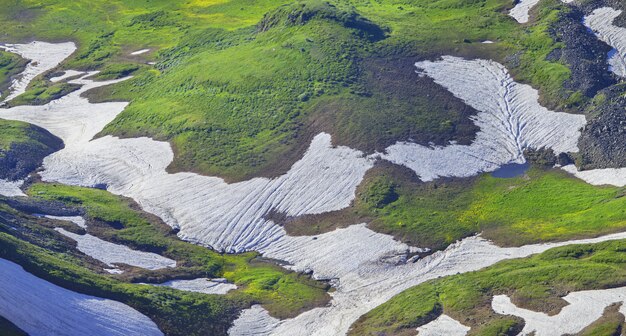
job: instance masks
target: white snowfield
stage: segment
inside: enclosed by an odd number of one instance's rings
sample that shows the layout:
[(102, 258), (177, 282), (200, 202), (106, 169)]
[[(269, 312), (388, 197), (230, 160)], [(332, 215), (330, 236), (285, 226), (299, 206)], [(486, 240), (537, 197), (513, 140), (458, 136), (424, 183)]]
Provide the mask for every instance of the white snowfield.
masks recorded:
[[(602, 316), (605, 308), (615, 303), (622, 303), (626, 300), (626, 287), (622, 287), (613, 289), (573, 292), (562, 298), (569, 303), (558, 314), (551, 316), (541, 312), (532, 311), (518, 307), (512, 303), (509, 297), (505, 295), (494, 296), (492, 303), (493, 310), (499, 314), (519, 316), (525, 320), (525, 325), (520, 335), (550, 336), (554, 335), (575, 334), (581, 331)], [(626, 315), (626, 306), (622, 304), (619, 310), (620, 313)]]
[(77, 242), (77, 249), (85, 254), (106, 264), (113, 267), (117, 264), (127, 264), (133, 266), (151, 270), (156, 270), (171, 267), (176, 267), (176, 261), (159, 255), (154, 253), (139, 251), (128, 248), (127, 246), (111, 243), (89, 234), (79, 235), (57, 227), (55, 230), (65, 236)]
[(436, 319), (427, 324), (417, 328), (418, 336), (465, 336), (470, 329), (470, 328), (462, 324), (456, 320), (444, 314), (442, 314)]
[(222, 295), (238, 287), (235, 284), (229, 283), (222, 279), (196, 278), (198, 279), (184, 280), (175, 280), (169, 281), (159, 284), (149, 284), (149, 285), (169, 287), (180, 290), (208, 294), (218, 294)]
[[(540, 2), (540, 0), (519, 0), (515, 6), (510, 10), (509, 15), (515, 19), (519, 23), (527, 23), (530, 18), (529, 13), (532, 8)], [(573, 3), (575, 0), (560, 0), (564, 3)]]
[(7, 102), (25, 92), (28, 85), (34, 78), (52, 69), (57, 66), (77, 49), (73, 42), (61, 43), (54, 43), (38, 42), (36, 41), (28, 44), (12, 44), (0, 45), (0, 48), (10, 52), (18, 54), (30, 62), (20, 76), (13, 81), (9, 89), (12, 92), (7, 96), (3, 102)]
[(84, 218), (80, 216), (61, 216), (45, 215), (45, 217), (51, 219), (71, 222), (82, 228), (86, 229), (87, 227), (86, 222)]
[(21, 191), (21, 187), (24, 181), (20, 180), (16, 181), (10, 181), (2, 179), (0, 179), (0, 195), (7, 197), (9, 197), (26, 196), (22, 190)]
[(551, 148), (556, 153), (578, 151), (577, 144), (581, 128), (587, 123), (584, 116), (550, 111), (538, 104), (538, 91), (527, 85), (516, 83), (502, 65), (493, 61), (481, 60), (467, 60), (445, 55), (441, 60), (420, 62), (416, 64), (421, 74), (428, 76), (479, 112), (474, 118), (474, 122), (480, 129), (473, 143), (468, 146), (455, 144), (444, 147), (428, 147), (412, 143), (398, 143), (387, 148), (387, 154), (382, 156), (389, 161), (409, 167), (425, 182), (444, 176), (466, 177), (495, 170), (506, 163), (525, 163), (523, 153), (525, 149)]
[(0, 315), (6, 318), (31, 336), (82, 336), (86, 335), (103, 336), (143, 336), (162, 335), (155, 323), (146, 316), (132, 308), (119, 302), (81, 294), (62, 288), (28, 273), (20, 266), (4, 259), (0, 259)]
[(612, 72), (621, 77), (626, 77), (626, 28), (616, 26), (612, 23), (623, 12), (609, 7), (604, 7), (595, 10), (591, 15), (585, 17), (584, 24), (602, 41), (614, 48), (609, 54), (609, 67)]
[[(524, 257), (556, 246), (626, 238), (626, 233), (595, 239), (554, 244), (529, 245), (517, 248), (500, 248), (478, 237), (468, 238), (417, 262), (407, 262), (407, 254), (419, 250), (396, 241), (390, 236), (371, 231), (363, 223), (312, 237), (288, 237), (282, 227), (263, 217), (272, 209), (292, 216), (321, 213), (346, 208), (354, 198), (356, 188), (379, 155), (364, 156), (362, 152), (345, 147), (332, 147), (330, 135), (322, 133), (315, 137), (305, 155), (284, 175), (273, 179), (261, 178), (230, 184), (218, 178), (188, 173), (169, 174), (164, 170), (174, 158), (169, 144), (147, 138), (121, 139), (109, 136), (93, 139), (98, 132), (126, 107), (126, 103), (91, 104), (79, 95), (87, 89), (116, 82), (96, 82), (86, 79), (87, 75), (71, 83), (83, 84), (83, 88), (49, 104), (0, 110), (0, 118), (20, 120), (38, 125), (63, 139), (66, 148), (45, 158), (43, 180), (83, 186), (106, 185), (111, 192), (133, 198), (147, 211), (160, 216), (167, 224), (180, 229), (179, 236), (186, 240), (228, 252), (255, 250), (267, 257), (283, 260), (294, 270), (311, 271), (316, 278), (331, 279), (336, 288), (330, 306), (313, 309), (294, 318), (282, 321), (268, 320), (259, 308), (246, 311), (231, 330), (232, 334), (241, 334), (238, 330), (250, 329), (251, 320), (259, 321), (258, 334), (265, 330), (273, 335), (343, 335), (357, 318), (406, 289), (436, 277), (477, 270), (504, 259)], [(433, 149), (405, 143), (392, 146), (387, 154), (417, 171), (423, 180), (442, 176), (462, 176), (495, 169), (502, 163), (520, 162), (523, 148), (551, 147), (557, 152), (577, 150), (576, 143), (584, 118), (546, 110), (538, 105), (536, 92), (527, 86), (514, 83), (501, 65), (488, 61), (467, 61), (447, 56), (443, 61), (422, 63), (423, 72), (481, 111), (475, 122), (482, 128), (475, 144)], [(479, 96), (473, 99), (462, 90), (468, 90)], [(412, 159), (408, 154), (423, 155)], [(487, 159), (472, 158), (483, 154)]]

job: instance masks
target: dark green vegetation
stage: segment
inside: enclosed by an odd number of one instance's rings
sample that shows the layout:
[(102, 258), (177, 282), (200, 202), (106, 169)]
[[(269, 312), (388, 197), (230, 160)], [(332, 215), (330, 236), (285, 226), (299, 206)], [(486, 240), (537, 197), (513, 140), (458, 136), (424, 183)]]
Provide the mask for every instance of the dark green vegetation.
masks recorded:
[[(556, 61), (547, 61), (546, 56), (560, 45), (552, 40), (547, 30), (558, 18), (556, 13), (569, 10), (558, 0), (543, 0), (535, 12), (536, 21), (523, 29), (505, 13), (512, 5), (511, 0), (458, 0), (352, 1), (337, 0), (279, 1), (218, 0), (178, 2), (166, 1), (72, 1), (50, 0), (43, 4), (33, 1), (5, 1), (0, 21), (5, 28), (4, 40), (24, 40), (33, 37), (49, 40), (76, 40), (80, 49), (64, 63), (64, 68), (103, 69), (103, 77), (110, 78), (134, 72), (135, 79), (92, 93), (91, 98), (103, 100), (127, 100), (132, 103), (103, 133), (130, 137), (144, 135), (171, 141), (177, 157), (170, 169), (194, 171), (239, 180), (255, 175), (275, 175), (285, 171), (305, 150), (312, 135), (320, 131), (332, 132), (336, 142), (368, 151), (379, 150), (396, 141), (412, 139), (421, 143), (470, 142), (476, 129), (468, 118), (474, 112), (441, 88), (414, 74), (413, 62), (446, 54), (493, 58), (507, 64), (518, 79), (541, 89), (544, 99), (549, 105), (565, 107), (584, 100), (580, 94), (562, 88), (569, 75), (568, 67)], [(18, 102), (33, 100), (42, 102), (69, 89), (40, 79)], [(149, 54), (131, 56), (130, 52), (142, 48), (152, 48)], [(139, 64), (146, 61), (157, 61), (154, 67)], [(482, 40), (495, 40), (497, 44), (481, 44)]]
[(492, 177), (488, 174), (472, 179), (442, 179), (426, 183), (418, 181), (405, 169), (381, 166), (369, 172), (357, 192), (357, 197), (351, 207), (337, 212), (285, 220), (285, 227), (291, 234), (317, 234), (338, 227), (367, 221), (373, 230), (393, 235), (401, 240), (415, 245), (441, 249), (459, 239), (478, 233), (500, 245), (517, 246), (529, 243), (570, 239), (600, 235), (620, 231), (626, 228), (626, 200), (624, 188), (592, 186), (561, 171), (533, 168), (523, 176), (505, 179)]
[[(180, 241), (167, 226), (156, 218), (139, 211), (136, 203), (101, 190), (66, 186), (54, 184), (33, 184), (28, 191), (32, 198), (28, 200), (3, 201), (0, 205), (0, 257), (16, 262), (35, 275), (59, 285), (82, 293), (114, 299), (132, 306), (153, 319), (164, 333), (172, 335), (224, 334), (240, 310), (256, 303), (262, 304), (273, 315), (280, 318), (292, 317), (303, 311), (328, 302), (327, 285), (312, 280), (307, 276), (287, 271), (280, 267), (258, 258), (255, 253), (236, 255), (223, 255), (206, 248)], [(83, 213), (89, 224), (88, 232), (109, 241), (124, 244), (136, 249), (159, 253), (177, 261), (177, 268), (153, 271), (120, 265), (126, 272), (120, 275), (110, 275), (102, 270), (105, 265), (84, 255), (76, 250), (72, 241), (56, 233), (52, 228), (61, 227), (79, 233), (83, 230), (69, 223), (34, 217), (23, 211), (37, 208), (32, 204), (77, 213)], [(180, 278), (187, 279), (196, 277), (225, 277), (239, 287), (225, 295), (212, 295), (184, 292), (167, 288), (132, 284), (134, 282), (160, 282)]]
[[(354, 324), (351, 331), (351, 335), (413, 335), (415, 328), (432, 320), (444, 313), (472, 328), (469, 335), (517, 335), (524, 322), (514, 317), (498, 315), (490, 309), (493, 295), (507, 294), (517, 306), (548, 313), (556, 313), (567, 303), (560, 298), (573, 291), (610, 288), (623, 286), (626, 280), (626, 241), (615, 241), (590, 245), (577, 245), (555, 248), (529, 258), (505, 261), (480, 271), (451, 276), (430, 281), (407, 290), (363, 316)], [(613, 335), (603, 331), (620, 328), (624, 317), (611, 315), (609, 309), (603, 318), (586, 330), (587, 335)]]
[(64, 147), (62, 141), (47, 131), (39, 127), (22, 122), (12, 121), (0, 120), (0, 179), (16, 180), (24, 178), (32, 171), (39, 167), (44, 157)]
[(27, 63), (26, 61), (17, 55), (0, 50), (0, 100), (1, 100), (8, 95), (8, 89), (11, 83), (11, 77), (21, 73)]
[(0, 330), (2, 331), (2, 335), (5, 336), (26, 336), (27, 334), (20, 329), (2, 316), (0, 316)]

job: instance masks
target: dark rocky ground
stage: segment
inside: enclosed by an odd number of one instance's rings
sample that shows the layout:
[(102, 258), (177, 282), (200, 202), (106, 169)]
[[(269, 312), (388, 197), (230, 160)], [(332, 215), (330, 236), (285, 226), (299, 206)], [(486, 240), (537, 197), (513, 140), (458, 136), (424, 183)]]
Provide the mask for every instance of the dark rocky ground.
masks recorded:
[[(580, 169), (594, 169), (626, 167), (626, 96), (626, 87), (621, 79), (608, 71), (607, 54), (613, 48), (598, 39), (582, 23), (583, 18), (598, 8), (608, 6), (622, 10), (626, 9), (626, 3), (622, 0), (592, 0), (581, 4), (579, 8), (575, 8), (569, 13), (563, 15), (561, 19), (551, 30), (552, 36), (566, 45), (549, 56), (568, 64), (572, 72), (572, 76), (565, 84), (567, 89), (582, 92), (590, 103), (583, 107), (589, 122), (583, 130), (579, 143), (580, 152), (577, 156), (577, 163)], [(622, 26), (626, 26), (626, 15), (622, 14), (613, 23)]]

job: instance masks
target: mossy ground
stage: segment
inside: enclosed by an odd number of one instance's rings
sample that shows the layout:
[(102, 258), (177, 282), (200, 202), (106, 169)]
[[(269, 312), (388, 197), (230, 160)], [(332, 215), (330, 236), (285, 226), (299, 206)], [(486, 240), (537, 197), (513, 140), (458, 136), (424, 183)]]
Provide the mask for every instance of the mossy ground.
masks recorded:
[[(561, 297), (573, 291), (610, 288), (623, 286), (626, 282), (626, 241), (614, 241), (589, 245), (576, 245), (556, 248), (529, 258), (501, 262), (483, 270), (433, 280), (405, 291), (360, 318), (352, 327), (351, 335), (402, 335), (434, 319), (442, 312), (471, 327), (470, 335), (516, 335), (521, 329), (523, 321), (514, 317), (498, 315), (491, 309), (491, 302), (494, 295), (505, 294), (510, 296), (516, 305), (529, 309), (553, 314), (558, 312), (566, 303)], [(620, 327), (622, 322), (611, 317), (597, 323), (593, 326), (603, 330)]]
[[(109, 275), (102, 271), (102, 265), (76, 251), (70, 241), (51, 230), (63, 222), (39, 219), (23, 214), (4, 205), (1, 212), (16, 219), (7, 222), (17, 223), (19, 228), (15, 231), (4, 226), (1, 232), (0, 257), (17, 262), (36, 275), (60, 285), (80, 292), (118, 300), (134, 307), (153, 318), (164, 332), (171, 335), (206, 334), (208, 330), (223, 334), (239, 311), (255, 303), (261, 304), (274, 316), (281, 318), (293, 317), (301, 312), (328, 303), (327, 284), (311, 280), (308, 276), (288, 271), (270, 262), (259, 259), (256, 253), (232, 255), (217, 253), (207, 248), (184, 242), (178, 239), (169, 227), (154, 217), (139, 211), (135, 203), (102, 190), (51, 184), (38, 183), (31, 186), (27, 193), (36, 200), (59, 202), (69, 207), (83, 209), (89, 224), (88, 232), (106, 240), (126, 245), (136, 249), (162, 254), (177, 261), (177, 268), (153, 271), (121, 266), (126, 272), (120, 275)], [(197, 277), (224, 277), (239, 287), (225, 295), (205, 295), (131, 284), (137, 282), (159, 282), (179, 278), (187, 279)], [(79, 228), (66, 225), (66, 229), (79, 232)]]
[[(454, 100), (450, 94), (424, 80), (416, 85), (411, 62), (444, 54), (493, 58), (506, 63), (517, 78), (540, 89), (546, 102), (554, 106), (567, 106), (576, 94), (562, 89), (562, 83), (570, 75), (566, 65), (547, 61), (545, 57), (558, 46), (548, 35), (548, 28), (567, 7), (557, 0), (542, 1), (535, 11), (536, 22), (522, 27), (505, 13), (513, 4), (507, 0), (464, 1), (460, 0), (352, 1), (337, 0), (326, 2), (315, 0), (297, 2), (228, 0), (177, 2), (165, 1), (69, 1), (54, 0), (42, 5), (33, 1), (6, 2), (0, 20), (5, 30), (4, 39), (75, 40), (80, 49), (65, 62), (64, 68), (113, 70), (135, 65), (135, 79), (92, 93), (91, 98), (102, 100), (126, 100), (132, 103), (103, 133), (129, 136), (147, 135), (172, 142), (176, 155), (171, 171), (193, 171), (239, 180), (259, 175), (272, 176), (283, 172), (300, 157), (312, 136), (319, 131), (332, 132), (337, 142), (369, 151), (382, 148), (398, 140), (412, 140), (444, 144), (451, 140), (470, 142), (476, 129), (467, 117), (474, 112), (458, 102), (448, 105), (442, 102)], [(42, 80), (35, 82), (21, 103), (31, 100), (43, 102), (66, 89)], [(130, 51), (150, 47), (151, 53), (131, 57)], [(141, 65), (147, 61), (157, 61), (154, 67)], [(433, 103), (432, 95), (441, 96), (440, 103)], [(482, 40), (494, 40), (496, 44), (482, 44)]]

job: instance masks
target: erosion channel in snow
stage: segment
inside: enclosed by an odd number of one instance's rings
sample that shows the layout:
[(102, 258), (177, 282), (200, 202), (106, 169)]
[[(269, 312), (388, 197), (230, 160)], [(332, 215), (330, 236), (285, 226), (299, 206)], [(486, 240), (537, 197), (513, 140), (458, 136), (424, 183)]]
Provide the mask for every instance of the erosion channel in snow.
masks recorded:
[[(347, 207), (354, 198), (356, 187), (380, 155), (414, 169), (423, 180), (444, 176), (466, 176), (497, 169), (501, 164), (523, 162), (522, 149), (549, 147), (558, 152), (575, 150), (580, 127), (585, 123), (584, 117), (548, 111), (537, 103), (537, 93), (531, 87), (513, 82), (504, 67), (492, 61), (469, 61), (447, 56), (442, 61), (418, 63), (423, 72), (480, 111), (474, 120), (481, 129), (473, 145), (432, 148), (406, 143), (395, 144), (384, 154), (365, 156), (362, 152), (345, 147), (332, 147), (330, 135), (322, 133), (315, 137), (305, 155), (284, 175), (273, 179), (261, 178), (230, 184), (219, 178), (187, 173), (168, 174), (165, 169), (173, 159), (173, 153), (168, 143), (145, 138), (124, 139), (108, 136), (92, 139), (125, 108), (126, 102), (92, 104), (79, 96), (88, 89), (117, 82), (96, 82), (86, 79), (90, 74), (68, 82), (82, 85), (81, 89), (43, 106), (21, 106), (0, 110), (0, 118), (30, 122), (46, 129), (63, 140), (66, 147), (44, 159), (43, 180), (83, 186), (106, 185), (110, 192), (133, 198), (147, 211), (159, 216), (169, 225), (180, 229), (179, 236), (186, 240), (227, 252), (258, 251), (267, 257), (283, 260), (294, 270), (313, 273), (314, 278), (331, 280), (336, 289), (330, 306), (313, 309), (294, 318), (270, 324), (268, 332), (279, 335), (344, 335), (352, 323), (360, 316), (404, 290), (433, 278), (479, 269), (504, 259), (523, 257), (568, 243), (531, 245), (518, 248), (500, 248), (478, 237), (468, 238), (417, 262), (408, 262), (408, 254), (419, 250), (396, 241), (390, 236), (371, 231), (363, 223), (312, 237), (289, 237), (282, 228), (264, 217), (272, 210), (294, 216), (327, 212)], [(237, 335), (237, 326), (262, 314), (262, 308), (258, 307), (244, 312), (231, 331)], [(596, 239), (569, 243), (579, 243), (626, 238), (626, 233)]]
[(119, 302), (76, 293), (57, 286), (39, 278), (27, 272), (20, 266), (4, 259), (0, 259), (0, 314), (31, 336), (44, 336), (53, 335), (76, 336), (92, 335), (97, 336), (143, 336), (162, 335), (154, 322), (134, 309)]
[(421, 179), (427, 181), (443, 176), (469, 177), (481, 172), (494, 171), (506, 164), (525, 164), (524, 149), (552, 148), (555, 153), (578, 151), (577, 142), (580, 135), (580, 130), (586, 123), (585, 116), (550, 111), (539, 104), (537, 91), (531, 87), (514, 81), (504, 66), (493, 61), (483, 60), (467, 60), (445, 55), (441, 60), (420, 62), (416, 65), (422, 75), (428, 76), (479, 112), (474, 118), (474, 123), (481, 128), (473, 143), (468, 146), (454, 144), (444, 147), (428, 147), (412, 143), (398, 143), (389, 147), (384, 158), (395, 163), (407, 166), (416, 172)]

